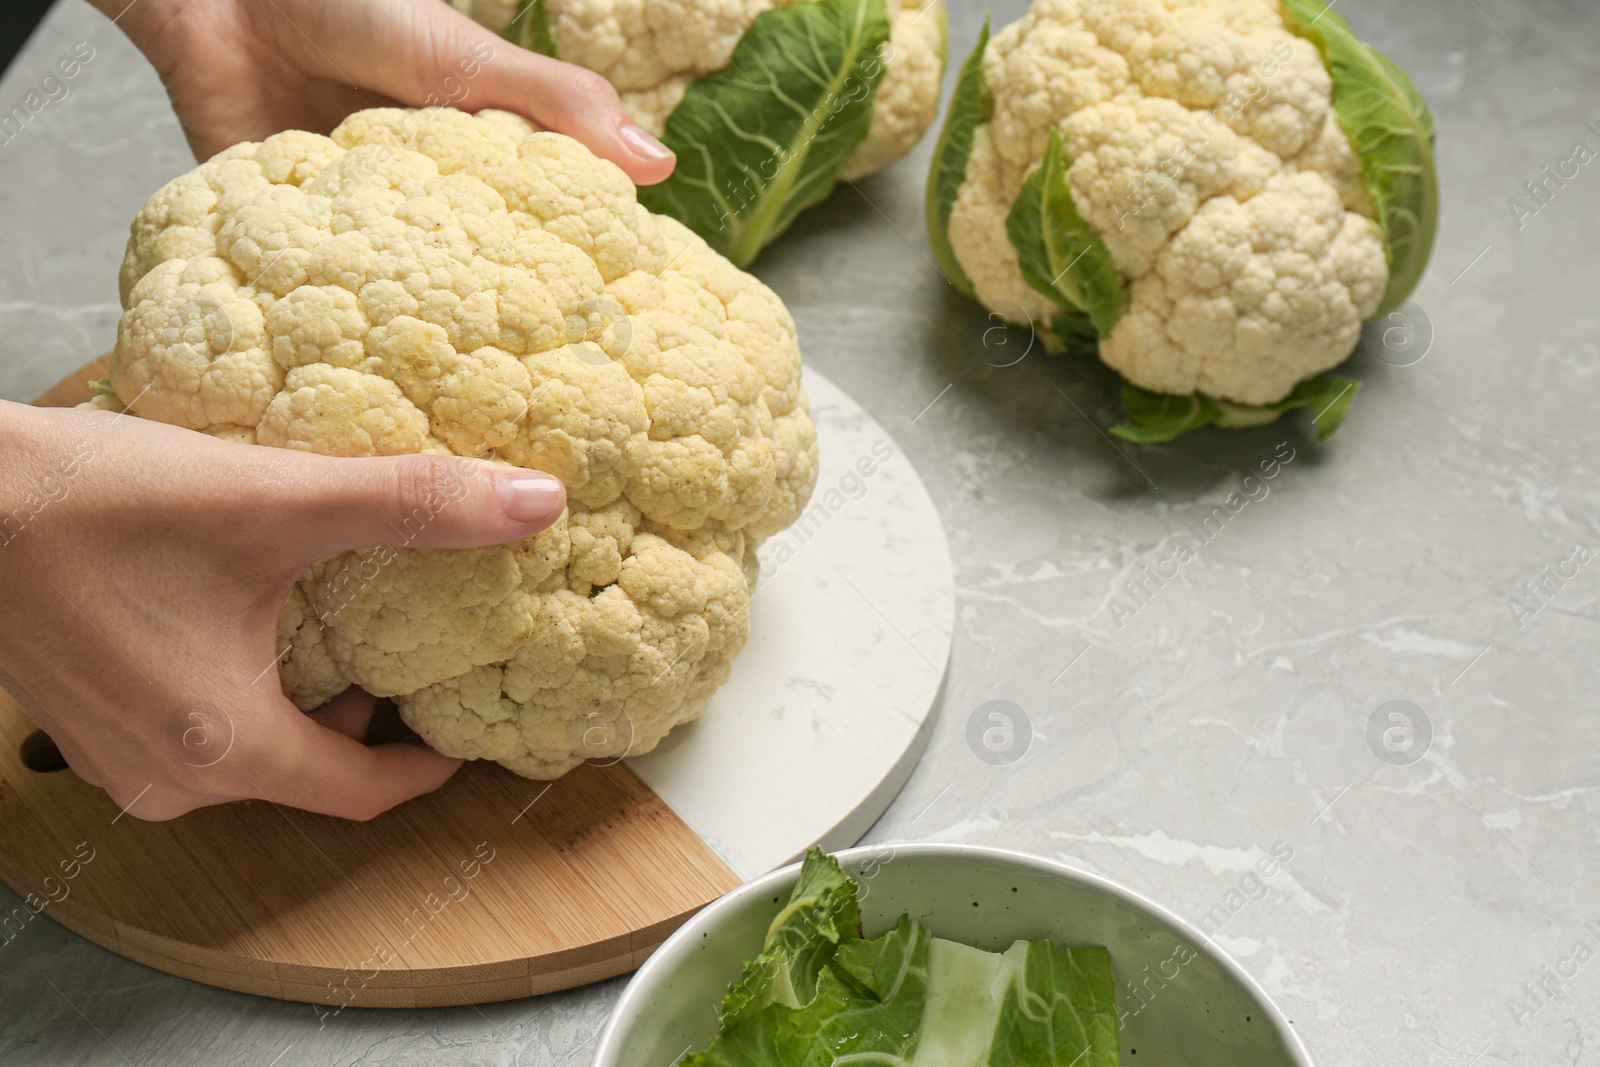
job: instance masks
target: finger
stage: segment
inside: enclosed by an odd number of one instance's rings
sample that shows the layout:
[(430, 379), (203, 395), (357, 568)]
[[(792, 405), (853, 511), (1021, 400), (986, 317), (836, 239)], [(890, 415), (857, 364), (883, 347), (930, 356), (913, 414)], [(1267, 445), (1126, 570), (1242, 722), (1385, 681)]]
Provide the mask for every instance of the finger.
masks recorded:
[(316, 723), (283, 701), (284, 714), (275, 720), (271, 743), (259, 749), (252, 782), (259, 796), (272, 802), (346, 819), (367, 820), (408, 800), (434, 791), (452, 776), (463, 762), (422, 746), (400, 742), (370, 747)]
[(673, 171), (677, 158), (666, 145), (632, 121), (624, 110), (615, 89), (602, 75), (507, 44), (485, 66), (481, 76), (483, 98), (472, 102), (477, 107), (495, 107), (520, 113), (549, 128), (576, 138), (597, 155), (616, 163), (638, 184), (649, 185), (665, 180)]
[(359, 742), (364, 740), (374, 712), (377, 698), (359, 687), (352, 686), (307, 714), (318, 724)]
[[(366, 47), (355, 50), (344, 70), (365, 87), (379, 91), (409, 105), (450, 104), (470, 111), (493, 108), (517, 112), (545, 127), (574, 137), (595, 153), (617, 164), (638, 184), (654, 184), (671, 174), (676, 158), (666, 146), (629, 119), (614, 88), (602, 76), (570, 64), (523, 49), (489, 32), (446, 3), (412, 4), (405, 12), (408, 21), (391, 29), (401, 37), (391, 43), (395, 50)], [(410, 55), (411, 62), (392, 62), (394, 55)]]
[[(492, 545), (530, 537), (558, 519), (566, 505), (565, 489), (557, 478), (542, 472), (487, 461), (431, 455), (316, 460), (306, 462), (299, 487), (286, 492), (276, 514), (301, 531), (292, 548), (304, 565), (338, 551), (367, 546), (468, 548)], [(280, 483), (293, 487), (294, 478)]]

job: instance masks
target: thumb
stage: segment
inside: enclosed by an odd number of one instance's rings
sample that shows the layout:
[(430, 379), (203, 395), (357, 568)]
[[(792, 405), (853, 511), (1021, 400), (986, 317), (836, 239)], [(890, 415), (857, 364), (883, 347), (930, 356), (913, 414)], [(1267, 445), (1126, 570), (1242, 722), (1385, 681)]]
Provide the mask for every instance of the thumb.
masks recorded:
[(305, 533), (294, 541), (308, 562), (342, 550), (379, 545), (413, 548), (464, 548), (488, 546), (530, 537), (558, 520), (567, 503), (564, 485), (551, 474), (490, 461), (433, 455), (409, 455), (392, 457), (317, 459), (309, 491), (290, 506), (286, 519)]
[(526, 115), (544, 127), (572, 136), (596, 154), (620, 166), (636, 184), (647, 185), (664, 181), (675, 168), (676, 156), (668, 147), (629, 118), (614, 87), (600, 74), (506, 43), (482, 69), (482, 97), (472, 103), (473, 109), (488, 107), (514, 111)]
[[(518, 113), (548, 129), (572, 136), (598, 155), (617, 164), (639, 185), (663, 181), (672, 173), (676, 156), (662, 143), (630, 119), (612, 85), (596, 72), (521, 48), (492, 33), (446, 3), (426, 3), (404, 7), (406, 21), (397, 30), (407, 38), (397, 43), (411, 46), (390, 53), (371, 49), (357, 50), (350, 73), (364, 85), (410, 106), (447, 105), (473, 111), (492, 107)], [(392, 63), (390, 55), (412, 55), (412, 62)]]

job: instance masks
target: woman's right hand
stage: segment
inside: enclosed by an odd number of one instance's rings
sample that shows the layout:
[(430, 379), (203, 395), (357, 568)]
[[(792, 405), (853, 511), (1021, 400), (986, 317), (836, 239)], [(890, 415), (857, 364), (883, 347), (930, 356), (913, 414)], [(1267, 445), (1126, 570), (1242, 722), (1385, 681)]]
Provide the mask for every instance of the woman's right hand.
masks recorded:
[(617, 163), (639, 185), (664, 181), (676, 164), (672, 152), (627, 117), (615, 89), (600, 74), (517, 47), (437, 0), (92, 0), (148, 57), (160, 75), (195, 155), (202, 160), (239, 141), (257, 141), (288, 128), (327, 133), (347, 115), (364, 107), (440, 103), (471, 111), (492, 108), (514, 111), (542, 126), (575, 137), (598, 155)]

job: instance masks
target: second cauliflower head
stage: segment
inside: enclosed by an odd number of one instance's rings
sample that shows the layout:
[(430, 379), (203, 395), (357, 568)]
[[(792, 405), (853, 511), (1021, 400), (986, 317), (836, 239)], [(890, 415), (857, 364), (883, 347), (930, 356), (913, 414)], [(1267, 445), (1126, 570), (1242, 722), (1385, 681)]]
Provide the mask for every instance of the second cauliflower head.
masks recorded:
[(157, 191), (135, 218), (121, 275), (123, 308), (110, 375), (96, 404), (236, 441), (349, 457), (422, 453), (479, 457), (555, 473), (568, 487), (568, 513), (542, 534), (507, 546), (455, 551), (382, 546), (321, 559), (298, 581), (280, 618), (281, 686), (300, 708), (310, 709), (353, 683), (395, 699), (407, 724), (449, 756), (493, 760), (526, 777), (553, 778), (586, 760), (642, 753), (705, 708), (746, 639), (757, 545), (793, 520), (814, 486), (817, 458), (793, 321), (778, 297), (677, 223), (644, 210), (625, 174), (572, 140), (504, 112), (379, 109), (352, 114), (329, 137), (294, 131), (230, 148)]
[(1125, 395), (1134, 424), (1123, 435), (1153, 441), (1202, 424), (1251, 425), (1300, 402), (1319, 410), (1319, 433), (1335, 426), (1357, 383), (1313, 377), (1345, 360), (1358, 342), (1362, 322), (1401, 303), (1427, 260), (1437, 211), (1432, 115), (1403, 72), (1355, 38), (1339, 16), (1312, 0), (1037, 0), (1022, 19), (980, 42), (961, 74), (929, 181), (929, 234), (952, 282), (1005, 318), (1039, 325), (1053, 346), (1085, 341), (1133, 386)]
[(788, 226), (798, 211), (827, 197), (838, 179), (854, 180), (901, 158), (915, 145), (937, 114), (946, 47), (944, 0), (450, 0), (453, 6), (520, 45), (598, 72), (613, 84), (632, 118), (678, 153), (678, 170), (661, 185), (640, 190), (644, 203), (683, 221), (736, 263), (744, 265)]

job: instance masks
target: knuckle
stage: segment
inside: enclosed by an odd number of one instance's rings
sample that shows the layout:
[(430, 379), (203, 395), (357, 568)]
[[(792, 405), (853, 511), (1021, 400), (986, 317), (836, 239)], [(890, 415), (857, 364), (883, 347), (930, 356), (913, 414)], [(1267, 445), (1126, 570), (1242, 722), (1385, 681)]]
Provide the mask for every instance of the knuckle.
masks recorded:
[(193, 796), (146, 784), (116, 782), (106, 785), (107, 794), (118, 809), (130, 817), (147, 822), (169, 821), (202, 806), (202, 802)]
[(381, 799), (368, 794), (364, 794), (352, 802), (350, 809), (345, 817), (351, 821), (368, 822), (374, 819), (388, 810), (390, 805), (384, 803)]
[(396, 465), (393, 486), (393, 519), (403, 527), (409, 522), (430, 519), (450, 503), (460, 501), (467, 494), (470, 475), (469, 466), (458, 459), (432, 455), (418, 455)]
[(160, 822), (171, 821), (205, 805), (203, 801), (183, 798), (174, 798), (169, 800), (163, 799), (153, 803), (150, 810), (139, 813), (138, 817), (143, 821), (152, 822)]
[(575, 97), (586, 103), (608, 107), (620, 104), (620, 99), (613, 85), (604, 76), (586, 69), (579, 69), (571, 73), (570, 86)]

